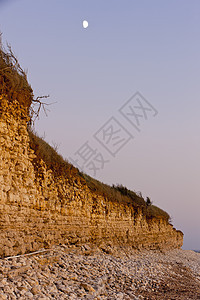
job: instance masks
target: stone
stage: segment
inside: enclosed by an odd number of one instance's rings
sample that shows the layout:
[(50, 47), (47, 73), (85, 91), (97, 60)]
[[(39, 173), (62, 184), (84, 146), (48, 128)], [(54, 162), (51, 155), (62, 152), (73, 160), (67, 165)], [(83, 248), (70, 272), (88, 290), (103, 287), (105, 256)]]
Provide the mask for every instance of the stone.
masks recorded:
[(39, 287), (37, 286), (33, 286), (30, 291), (33, 295), (37, 295), (40, 291)]
[(28, 299), (33, 299), (33, 294), (30, 292), (26, 292), (24, 295), (25, 298)]
[(4, 293), (0, 292), (0, 299), (5, 300), (7, 300), (7, 295)]
[(95, 289), (90, 285), (87, 283), (82, 282), (80, 285), (82, 287), (88, 292), (93, 293), (95, 293)]

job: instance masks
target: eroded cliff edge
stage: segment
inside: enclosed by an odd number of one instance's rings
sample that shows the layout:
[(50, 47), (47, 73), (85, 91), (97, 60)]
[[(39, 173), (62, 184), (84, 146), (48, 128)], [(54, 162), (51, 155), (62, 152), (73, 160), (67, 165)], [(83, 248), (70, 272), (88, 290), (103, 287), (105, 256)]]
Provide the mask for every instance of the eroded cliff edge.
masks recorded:
[(129, 202), (112, 201), (99, 193), (91, 190), (80, 176), (72, 172), (71, 177), (61, 176), (56, 176), (43, 160), (38, 158), (35, 151), (31, 149), (30, 136), (27, 127), (30, 117), (27, 109), (16, 100), (11, 101), (5, 96), (0, 96), (0, 256), (20, 254), (48, 247), (54, 244), (67, 243), (85, 243), (89, 242), (100, 244), (106, 242), (117, 244), (127, 244), (135, 248), (168, 249), (181, 247), (183, 242), (183, 233), (174, 229), (167, 219), (160, 217), (147, 218), (142, 208), (137, 208)]

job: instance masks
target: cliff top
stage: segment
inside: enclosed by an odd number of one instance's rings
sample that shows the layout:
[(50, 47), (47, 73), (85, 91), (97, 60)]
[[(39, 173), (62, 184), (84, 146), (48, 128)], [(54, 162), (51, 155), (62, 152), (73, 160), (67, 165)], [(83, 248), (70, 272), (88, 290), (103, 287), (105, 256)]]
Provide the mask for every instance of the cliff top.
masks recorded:
[[(109, 200), (120, 203), (125, 203), (134, 207), (136, 211), (140, 209), (147, 219), (159, 218), (164, 219), (169, 223), (170, 217), (166, 212), (156, 206), (152, 205), (151, 201), (145, 201), (142, 195), (128, 189), (122, 185), (110, 186), (99, 181), (81, 172), (57, 153), (58, 152), (36, 134), (33, 131), (27, 123), (27, 127), (29, 128), (30, 146), (34, 151), (36, 155), (36, 157), (33, 162), (37, 174), (39, 163), (41, 159), (45, 162), (48, 168), (52, 170), (55, 178), (62, 177), (67, 178), (73, 182), (78, 181), (83, 185), (87, 185), (90, 190), (109, 199)], [(21, 67), (10, 46), (8, 46), (7, 52), (3, 47), (0, 38), (0, 95), (6, 95), (7, 100), (11, 103), (16, 100), (17, 100), (22, 107), (27, 109), (29, 115), (31, 118), (33, 111), (32, 105), (35, 100), (33, 96), (33, 90), (28, 82), (26, 74)]]
[(8, 44), (8, 50), (6, 51), (3, 47), (1, 40), (1, 33), (0, 36), (0, 95), (6, 95), (8, 100), (11, 102), (16, 99), (23, 106), (29, 109), (31, 105), (33, 97), (33, 91), (31, 87), (28, 82), (27, 77), (25, 71), (21, 67), (10, 46)]

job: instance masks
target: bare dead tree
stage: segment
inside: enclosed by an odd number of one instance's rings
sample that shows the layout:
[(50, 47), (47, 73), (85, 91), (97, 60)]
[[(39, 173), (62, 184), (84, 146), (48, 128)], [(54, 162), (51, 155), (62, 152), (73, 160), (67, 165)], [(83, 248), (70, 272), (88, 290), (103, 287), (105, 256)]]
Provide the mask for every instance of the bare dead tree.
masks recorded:
[(45, 114), (46, 115), (47, 115), (47, 111), (46, 106), (50, 105), (50, 103), (48, 103), (41, 101), (41, 99), (45, 99), (49, 98), (49, 95), (45, 95), (47, 96), (40, 96), (35, 99), (32, 100), (31, 115), (31, 117), (35, 116), (35, 118), (39, 118), (39, 114), (41, 110), (41, 108), (42, 108)]
[(49, 95), (44, 95), (46, 96), (40, 96), (35, 99), (32, 99), (32, 104), (30, 108), (30, 114), (31, 122), (34, 126), (36, 119), (39, 119), (39, 116), (42, 109), (47, 117), (48, 115), (47, 111), (48, 112), (50, 111), (47, 107), (51, 105), (56, 103), (57, 102), (47, 103), (42, 101), (42, 99), (46, 99), (50, 97)]

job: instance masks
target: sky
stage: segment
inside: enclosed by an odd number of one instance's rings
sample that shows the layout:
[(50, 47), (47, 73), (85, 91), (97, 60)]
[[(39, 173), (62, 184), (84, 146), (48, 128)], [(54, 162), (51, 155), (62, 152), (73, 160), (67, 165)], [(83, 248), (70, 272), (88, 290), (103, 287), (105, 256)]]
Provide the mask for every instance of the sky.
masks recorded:
[[(145, 0), (84, 0), (8, 0), (0, 2), (0, 30), (3, 34), (3, 44), (9, 43), (23, 68), (28, 71), (28, 78), (36, 96), (50, 95), (47, 118), (43, 111), (35, 124), (35, 130), (52, 145), (57, 147), (60, 154), (66, 159), (74, 162), (88, 174), (108, 184), (122, 184), (135, 191), (141, 191), (144, 198), (148, 196), (155, 204), (169, 213), (176, 228), (184, 232), (184, 242), (183, 249), (200, 249), (199, 229), (200, 225), (200, 199), (199, 194), (200, 162), (199, 158), (200, 148), (199, 132), (200, 128), (199, 114), (200, 108), (199, 90), (200, 68), (200, 0), (170, 0), (166, 1), (154, 0), (149, 1)], [(90, 25), (85, 30), (82, 25), (83, 20), (87, 20)]]

